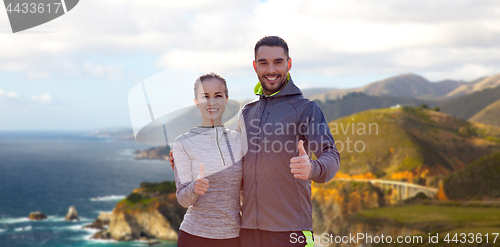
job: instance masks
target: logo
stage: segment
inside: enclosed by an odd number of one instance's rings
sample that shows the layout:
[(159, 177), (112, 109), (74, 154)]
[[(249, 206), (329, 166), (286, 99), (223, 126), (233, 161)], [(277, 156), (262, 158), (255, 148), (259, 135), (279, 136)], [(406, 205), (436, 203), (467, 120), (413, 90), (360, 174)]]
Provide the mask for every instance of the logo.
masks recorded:
[(72, 9), (78, 4), (79, 0), (4, 0), (4, 2), (13, 33), (20, 32), (51, 21), (65, 14)]

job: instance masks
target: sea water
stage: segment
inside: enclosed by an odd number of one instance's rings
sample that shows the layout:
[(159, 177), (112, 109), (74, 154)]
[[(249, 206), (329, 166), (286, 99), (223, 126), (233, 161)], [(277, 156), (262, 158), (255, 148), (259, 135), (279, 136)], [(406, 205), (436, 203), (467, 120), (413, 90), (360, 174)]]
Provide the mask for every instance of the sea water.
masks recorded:
[[(143, 241), (123, 242), (96, 240), (89, 239), (96, 230), (82, 229), (82, 226), (89, 224), (102, 212), (111, 212), (118, 201), (126, 196), (143, 181), (158, 182), (174, 179), (173, 172), (168, 162), (155, 160), (134, 160), (134, 151), (150, 148), (134, 142), (113, 140), (89, 135), (85, 132), (0, 132), (0, 246), (53, 247), (88, 246), (147, 246)], [(65, 221), (64, 218), (71, 205), (77, 209), (81, 221)], [(40, 211), (47, 215), (48, 219), (40, 221), (31, 221), (27, 217), (32, 211)], [(176, 242), (162, 241), (161, 246), (176, 246)]]

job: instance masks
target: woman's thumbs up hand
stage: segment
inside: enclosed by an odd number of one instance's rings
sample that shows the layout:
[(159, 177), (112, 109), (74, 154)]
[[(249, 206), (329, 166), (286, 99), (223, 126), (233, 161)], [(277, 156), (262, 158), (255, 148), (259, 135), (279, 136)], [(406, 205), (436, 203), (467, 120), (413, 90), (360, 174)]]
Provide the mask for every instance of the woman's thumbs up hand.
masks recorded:
[(204, 195), (206, 191), (207, 192), (209, 185), (209, 180), (205, 178), (204, 177), (204, 164), (200, 164), (200, 172), (195, 183), (195, 193), (199, 195)]

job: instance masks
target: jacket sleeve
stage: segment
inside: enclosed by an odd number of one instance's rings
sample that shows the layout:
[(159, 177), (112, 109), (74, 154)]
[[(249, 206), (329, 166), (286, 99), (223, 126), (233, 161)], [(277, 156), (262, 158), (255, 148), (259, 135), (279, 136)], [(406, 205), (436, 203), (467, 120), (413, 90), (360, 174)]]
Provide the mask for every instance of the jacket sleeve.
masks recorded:
[(241, 147), (242, 147), (243, 157), (248, 151), (248, 146), (247, 133), (244, 120), (243, 111), (240, 111), (240, 113), (238, 117), (236, 132), (240, 133)]
[(310, 157), (313, 152), (317, 159), (318, 160), (311, 160), (311, 170), (312, 168), (310, 179), (317, 183), (325, 183), (332, 179), (335, 176), (339, 169), (340, 163), (340, 155), (336, 147), (334, 140), (327, 122), (321, 110), (316, 102), (310, 100), (308, 109), (305, 112), (301, 117), (301, 123), (305, 123), (300, 127), (305, 128), (303, 133), (307, 133), (304, 136), (306, 140), (304, 146)]
[(175, 140), (173, 146), (174, 168), (175, 181), (176, 185), (176, 195), (178, 203), (182, 206), (186, 208), (194, 204), (198, 198), (199, 195), (195, 193), (195, 180), (192, 179), (193, 176), (191, 166), (191, 161), (181, 141)]

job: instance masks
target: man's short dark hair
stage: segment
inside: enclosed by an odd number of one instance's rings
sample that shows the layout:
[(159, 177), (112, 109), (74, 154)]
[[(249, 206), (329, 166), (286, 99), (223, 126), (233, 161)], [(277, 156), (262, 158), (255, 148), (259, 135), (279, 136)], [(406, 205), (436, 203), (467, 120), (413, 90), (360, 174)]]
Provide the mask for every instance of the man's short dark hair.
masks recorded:
[(254, 56), (256, 57), (257, 52), (259, 47), (262, 46), (268, 46), (272, 47), (274, 46), (278, 46), (283, 48), (287, 59), (289, 58), (289, 50), (286, 41), (281, 38), (277, 36), (265, 36), (256, 43), (254, 50)]

